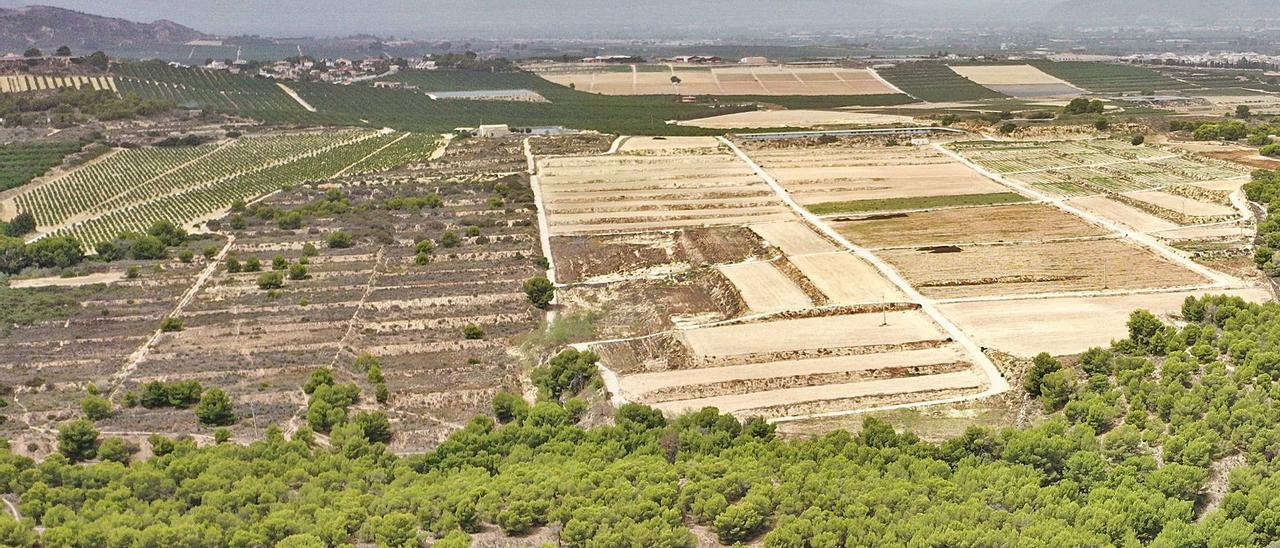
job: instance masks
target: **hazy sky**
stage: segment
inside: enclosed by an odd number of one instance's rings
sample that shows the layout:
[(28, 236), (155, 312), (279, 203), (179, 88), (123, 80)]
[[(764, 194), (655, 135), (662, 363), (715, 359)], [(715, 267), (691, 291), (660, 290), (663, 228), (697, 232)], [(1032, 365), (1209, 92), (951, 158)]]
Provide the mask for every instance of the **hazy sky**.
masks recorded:
[(460, 32), (482, 34), (525, 31), (524, 37), (540, 34), (540, 29), (555, 31), (589, 29), (601, 32), (632, 30), (679, 29), (694, 26), (731, 29), (747, 26), (794, 30), (794, 26), (837, 27), (875, 26), (888, 15), (902, 15), (895, 6), (920, 9), (921, 13), (948, 13), (958, 17), (976, 14), (1041, 18), (1044, 8), (1058, 0), (25, 0), (0, 0), (0, 6), (11, 7), (37, 3), (141, 21), (168, 19), (213, 34), (315, 35), (330, 36), (365, 32), (386, 35), (421, 37)]

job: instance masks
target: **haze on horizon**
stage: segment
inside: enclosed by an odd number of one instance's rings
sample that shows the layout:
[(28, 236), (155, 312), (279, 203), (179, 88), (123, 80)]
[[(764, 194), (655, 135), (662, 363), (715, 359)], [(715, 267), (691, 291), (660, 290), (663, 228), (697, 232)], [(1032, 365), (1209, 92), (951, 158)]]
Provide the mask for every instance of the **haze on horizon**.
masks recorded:
[[(641, 3), (612, 0), (361, 0), (117, 0), (107, 3), (97, 0), (0, 0), (0, 7), (12, 8), (30, 4), (43, 4), (143, 22), (166, 19), (209, 33), (224, 35), (255, 34), (267, 36), (342, 36), (362, 33), (417, 38), (465, 35), (488, 38), (590, 37), (594, 38), (693, 35), (724, 36), (728, 34), (818, 32), (934, 26), (981, 26), (1019, 24), (1050, 26), (1064, 23), (1054, 16), (1063, 0), (739, 0), (729, 3), (706, 0), (648, 0)], [(1164, 17), (1194, 17), (1206, 10), (1203, 3), (1184, 0), (1161, 1), (1158, 13)], [(1143, 0), (1118, 9), (1139, 10)], [(1081, 0), (1086, 4), (1108, 5), (1100, 0)], [(1245, 5), (1258, 0), (1225, 0)], [(1140, 18), (1126, 17), (1130, 24), (1141, 23)], [(1224, 8), (1219, 12), (1229, 15), (1234, 11)]]

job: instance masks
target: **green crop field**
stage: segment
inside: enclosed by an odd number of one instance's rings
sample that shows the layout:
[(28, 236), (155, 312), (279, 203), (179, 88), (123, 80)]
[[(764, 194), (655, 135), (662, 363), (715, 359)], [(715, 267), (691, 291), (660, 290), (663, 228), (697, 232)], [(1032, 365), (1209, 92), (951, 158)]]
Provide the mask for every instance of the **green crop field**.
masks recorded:
[(938, 63), (908, 63), (885, 69), (877, 69), (877, 73), (898, 88), (913, 96), (926, 101), (937, 102), (964, 101), (1003, 98), (1004, 95), (977, 84), (957, 74), (944, 64)]
[(1173, 79), (1147, 68), (1129, 65), (1095, 62), (1068, 62), (1035, 61), (1028, 63), (1048, 74), (1090, 91), (1106, 93), (1173, 90), (1185, 89), (1194, 86)]
[(52, 168), (61, 164), (66, 156), (80, 150), (83, 144), (75, 140), (63, 142), (17, 142), (0, 146), (0, 190), (6, 190), (23, 185)]
[(275, 113), (306, 112), (298, 103), (294, 101), (271, 80), (235, 75), (222, 71), (174, 68), (158, 62), (124, 64), (113, 69), (118, 88), (123, 93), (134, 93), (142, 97), (174, 101), (181, 108), (201, 108), (226, 112), (234, 112), (255, 117)]
[(82, 167), (14, 197), (19, 212), (31, 212), (44, 233), (68, 234), (89, 245), (117, 237), (121, 232), (143, 230), (156, 220), (165, 219), (184, 226), (224, 209), (238, 200), (248, 200), (289, 185), (332, 177), (339, 174), (373, 172), (424, 159), (436, 148), (437, 136), (353, 129), (338, 131), (296, 133), (242, 138), (192, 147), (125, 149), (95, 164)]

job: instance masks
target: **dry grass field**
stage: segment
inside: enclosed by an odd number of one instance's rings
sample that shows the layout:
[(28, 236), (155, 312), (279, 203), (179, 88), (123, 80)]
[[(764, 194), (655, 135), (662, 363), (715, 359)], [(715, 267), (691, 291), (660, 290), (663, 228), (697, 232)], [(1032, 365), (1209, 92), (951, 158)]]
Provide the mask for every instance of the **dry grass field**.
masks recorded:
[[(868, 69), (772, 67), (731, 67), (704, 69), (672, 68), (668, 71), (602, 71), (585, 68), (581, 71), (547, 72), (540, 75), (552, 82), (582, 91), (611, 95), (660, 95), (677, 93), (687, 95), (776, 95), (799, 96), (895, 94), (900, 92), (876, 77)], [(680, 79), (678, 88), (671, 81), (672, 75)]]

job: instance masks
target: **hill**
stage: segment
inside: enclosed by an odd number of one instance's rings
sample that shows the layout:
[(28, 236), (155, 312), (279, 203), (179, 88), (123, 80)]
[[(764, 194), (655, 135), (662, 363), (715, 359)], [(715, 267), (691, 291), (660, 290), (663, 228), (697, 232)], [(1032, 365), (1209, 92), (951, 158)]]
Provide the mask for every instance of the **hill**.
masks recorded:
[(168, 20), (160, 20), (150, 23), (142, 23), (96, 15), (49, 6), (29, 6), (15, 9), (0, 9), (0, 50), (19, 52), (33, 46), (45, 49), (52, 49), (66, 44), (76, 51), (89, 51), (129, 45), (134, 46), (145, 44), (179, 44), (193, 40), (208, 38), (206, 34)]

